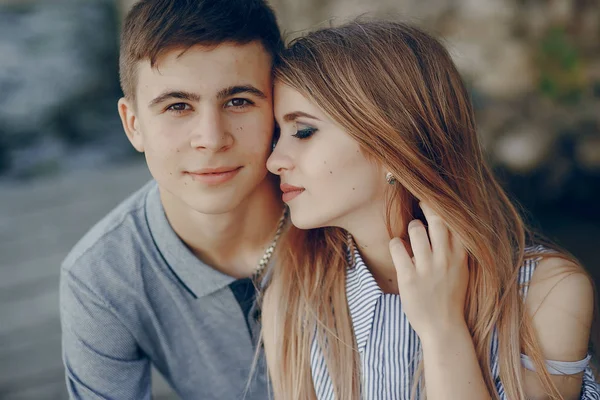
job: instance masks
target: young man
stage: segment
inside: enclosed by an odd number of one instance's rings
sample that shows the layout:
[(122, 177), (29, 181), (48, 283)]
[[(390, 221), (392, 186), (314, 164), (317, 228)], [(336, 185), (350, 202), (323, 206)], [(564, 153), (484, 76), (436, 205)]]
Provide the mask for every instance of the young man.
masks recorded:
[[(146, 399), (151, 397), (150, 366), (154, 364), (182, 399), (241, 399), (248, 384), (256, 339), (256, 321), (252, 311), (253, 287), (250, 278), (268, 261), (284, 218), (279, 192), (267, 173), (265, 163), (271, 147), (273, 129), (271, 65), (282, 41), (273, 12), (263, 0), (140, 0), (128, 14), (123, 29), (120, 60), (121, 82), (125, 96), (117, 104), (125, 131), (134, 148), (144, 153), (154, 179), (110, 213), (77, 244), (62, 265), (60, 299), (63, 334), (63, 354), (70, 396), (74, 399)], [(260, 364), (245, 396), (249, 399), (267, 399), (266, 374)]]

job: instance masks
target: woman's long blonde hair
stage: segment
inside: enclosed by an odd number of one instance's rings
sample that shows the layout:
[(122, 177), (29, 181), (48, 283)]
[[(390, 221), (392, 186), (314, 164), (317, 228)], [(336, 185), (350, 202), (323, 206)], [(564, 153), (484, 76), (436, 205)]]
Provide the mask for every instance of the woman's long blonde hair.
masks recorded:
[[(465, 314), (489, 393), (497, 393), (490, 367), (490, 345), (495, 327), (498, 331), (500, 376), (508, 399), (524, 399), (520, 352), (532, 357), (542, 384), (554, 398), (561, 398), (543, 365), (543, 359), (519, 292), (518, 272), (525, 259), (526, 228), (519, 214), (486, 165), (477, 137), (472, 105), (462, 80), (447, 51), (438, 41), (415, 27), (388, 21), (356, 21), (343, 26), (319, 30), (292, 41), (275, 68), (276, 79), (300, 92), (312, 101), (359, 143), (366, 156), (378, 162), (392, 172), (398, 183), (391, 188), (387, 209), (388, 231), (406, 237), (406, 228), (391, 226), (392, 214), (405, 224), (418, 215), (418, 199), (426, 199), (468, 249), (470, 274)], [(345, 293), (346, 233), (336, 227), (302, 231), (292, 228), (280, 242), (277, 264), (264, 297), (262, 317), (264, 344), (276, 400), (302, 400), (315, 398), (310, 366), (311, 343), (315, 334), (324, 349), (327, 367), (332, 380), (337, 400), (360, 399), (360, 366)], [(421, 376), (422, 364), (417, 375)]]

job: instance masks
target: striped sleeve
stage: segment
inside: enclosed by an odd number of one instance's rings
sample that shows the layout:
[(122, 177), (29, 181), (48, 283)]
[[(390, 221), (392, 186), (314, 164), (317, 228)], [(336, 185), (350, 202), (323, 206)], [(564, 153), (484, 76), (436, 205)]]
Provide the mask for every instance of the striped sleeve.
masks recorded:
[(600, 400), (600, 385), (597, 383), (592, 371), (591, 368), (588, 367), (585, 371), (583, 378), (583, 383), (582, 387), (581, 400)]

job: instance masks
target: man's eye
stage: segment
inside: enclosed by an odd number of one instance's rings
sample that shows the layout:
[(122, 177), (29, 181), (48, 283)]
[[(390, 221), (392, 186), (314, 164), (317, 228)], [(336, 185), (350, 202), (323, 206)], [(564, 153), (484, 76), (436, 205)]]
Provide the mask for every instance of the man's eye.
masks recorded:
[(246, 99), (240, 98), (234, 98), (236, 99), (231, 99), (228, 103), (227, 101), (226, 107), (232, 107), (241, 108), (253, 104), (253, 103)]
[(175, 103), (177, 104), (173, 104), (168, 107), (167, 110), (177, 112), (182, 112), (187, 111), (192, 108), (187, 104), (185, 103)]

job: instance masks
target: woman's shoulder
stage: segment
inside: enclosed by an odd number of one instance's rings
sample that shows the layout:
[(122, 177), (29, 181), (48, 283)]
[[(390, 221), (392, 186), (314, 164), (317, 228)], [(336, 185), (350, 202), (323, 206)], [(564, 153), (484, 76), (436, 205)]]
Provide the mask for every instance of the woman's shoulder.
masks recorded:
[(579, 310), (585, 305), (593, 306), (594, 296), (594, 287), (592, 279), (585, 269), (574, 260), (554, 250), (539, 246), (535, 250), (531, 259), (532, 273), (529, 285), (529, 293), (526, 302), (539, 307), (547, 307), (554, 299), (564, 306), (572, 304)]
[(582, 266), (554, 251), (540, 251), (535, 260), (535, 267), (529, 283), (528, 293), (525, 302), (525, 307), (532, 317), (533, 325), (539, 339), (544, 355), (547, 359), (569, 361), (580, 360), (586, 356), (588, 349), (589, 336), (594, 310), (594, 286), (591, 279)]

